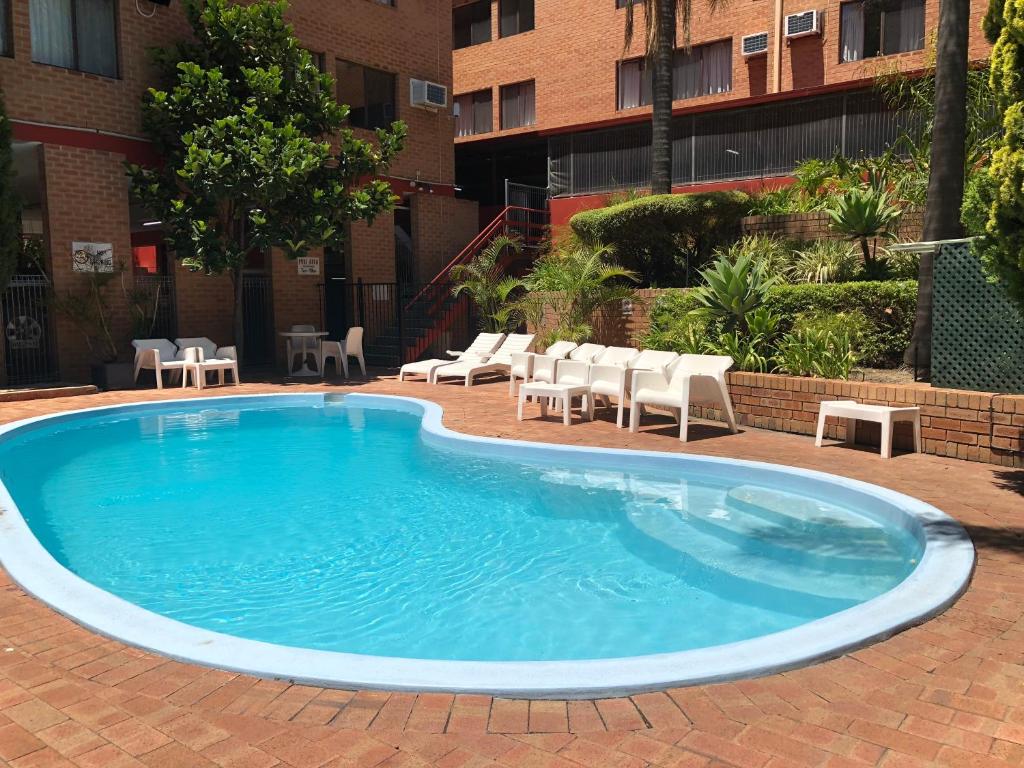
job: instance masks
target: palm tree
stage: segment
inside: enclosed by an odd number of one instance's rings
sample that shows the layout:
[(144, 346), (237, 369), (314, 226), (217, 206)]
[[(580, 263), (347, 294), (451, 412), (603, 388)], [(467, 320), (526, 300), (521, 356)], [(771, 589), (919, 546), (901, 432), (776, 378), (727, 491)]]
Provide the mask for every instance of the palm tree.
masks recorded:
[[(968, 76), (968, 44), (970, 21), (970, 0), (941, 0), (935, 66), (935, 113), (932, 134), (928, 188), (923, 231), (924, 242), (962, 237), (961, 215), (964, 182)], [(930, 367), (932, 319), (933, 253), (929, 251), (921, 254), (918, 285), (918, 297), (914, 328), (910, 346), (905, 354), (905, 363)]]
[[(677, 26), (681, 21), (685, 45), (689, 46), (693, 0), (626, 0), (625, 48), (629, 49), (634, 37), (634, 10), (637, 5), (644, 5), (644, 34), (645, 54), (652, 76), (652, 133), (651, 156), (651, 194), (671, 194), (672, 170), (671, 124), (673, 93), (673, 69)], [(708, 9), (713, 13), (722, 0), (709, 0)]]
[(451, 276), (456, 282), (452, 292), (455, 297), (466, 293), (477, 307), (480, 329), (486, 332), (504, 333), (519, 325), (519, 317), (512, 299), (514, 293), (524, 285), (519, 279), (506, 275), (500, 260), (507, 250), (518, 255), (521, 248), (519, 240), (500, 234), (491, 241), (472, 261), (452, 267)]

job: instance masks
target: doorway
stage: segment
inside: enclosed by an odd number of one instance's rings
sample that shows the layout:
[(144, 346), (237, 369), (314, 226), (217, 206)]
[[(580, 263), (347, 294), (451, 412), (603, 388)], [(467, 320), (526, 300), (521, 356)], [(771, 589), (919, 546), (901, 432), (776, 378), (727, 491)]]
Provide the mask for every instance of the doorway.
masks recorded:
[(394, 208), (395, 262), (396, 283), (408, 285), (415, 281), (415, 258), (411, 211), (409, 204)]
[(341, 248), (324, 248), (324, 321), (329, 340), (342, 340), (351, 324), (352, 288), (350, 281), (349, 260), (348, 256), (350, 239), (346, 237), (346, 245)]

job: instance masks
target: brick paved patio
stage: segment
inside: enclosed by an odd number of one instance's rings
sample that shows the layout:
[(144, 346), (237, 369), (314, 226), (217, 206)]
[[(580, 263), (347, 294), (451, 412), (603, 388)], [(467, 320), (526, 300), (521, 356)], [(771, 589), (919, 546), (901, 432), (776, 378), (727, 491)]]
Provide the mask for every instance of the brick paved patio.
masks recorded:
[[(978, 547), (978, 568), (968, 593), (944, 615), (881, 643), (826, 663), (768, 678), (593, 701), (522, 701), (483, 696), (327, 690), (205, 669), (136, 650), (86, 631), (29, 597), (0, 573), (0, 765), (21, 768), (88, 768), (221, 766), (227, 768), (381, 766), (689, 766), (1024, 766), (1024, 471), (919, 455), (903, 455), (885, 462), (874, 453), (837, 446), (816, 450), (808, 437), (749, 430), (733, 437), (715, 425), (694, 425), (689, 445), (680, 446), (668, 421), (650, 417), (638, 436), (617, 430), (607, 413), (595, 424), (562, 427), (556, 420), (516, 422), (505, 384), (437, 387), (379, 379), (353, 389), (427, 397), (445, 406), (447, 426), (465, 432), (560, 442), (702, 453), (764, 460), (838, 473), (906, 492), (941, 508), (967, 525)], [(154, 390), (0, 404), (0, 422), (82, 407), (180, 397), (181, 390)], [(322, 389), (321, 385), (254, 384), (226, 390), (187, 391), (192, 396)]]

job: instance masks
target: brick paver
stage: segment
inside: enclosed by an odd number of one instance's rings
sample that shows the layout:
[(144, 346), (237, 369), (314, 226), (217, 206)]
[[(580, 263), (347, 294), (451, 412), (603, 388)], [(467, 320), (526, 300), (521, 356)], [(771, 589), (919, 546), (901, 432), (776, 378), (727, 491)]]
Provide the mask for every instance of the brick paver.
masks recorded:
[[(815, 450), (809, 438), (752, 430), (731, 437), (714, 424), (693, 425), (689, 445), (678, 444), (673, 426), (652, 416), (637, 436), (616, 429), (608, 412), (592, 424), (543, 422), (532, 412), (519, 424), (503, 383), (436, 387), (381, 378), (353, 386), (248, 384), (237, 389), (184, 392), (189, 397), (258, 392), (355, 391), (404, 394), (432, 399), (446, 407), (445, 424), (464, 432), (553, 442), (702, 453), (770, 461), (843, 474), (911, 494), (945, 510), (968, 526), (978, 549), (977, 569), (968, 592), (944, 615), (880, 643), (821, 664), (765, 678), (594, 701), (518, 701), (480, 696), (327, 690), (253, 678), (166, 659), (90, 633), (27, 596), (0, 571), (0, 766), (35, 768), (141, 766), (145, 768), (407, 766), (734, 766), (1021, 766), (1024, 757), (1024, 471), (910, 454), (885, 462), (872, 452), (836, 447)], [(181, 397), (181, 390), (127, 392), (0, 404), (0, 422), (83, 407)]]

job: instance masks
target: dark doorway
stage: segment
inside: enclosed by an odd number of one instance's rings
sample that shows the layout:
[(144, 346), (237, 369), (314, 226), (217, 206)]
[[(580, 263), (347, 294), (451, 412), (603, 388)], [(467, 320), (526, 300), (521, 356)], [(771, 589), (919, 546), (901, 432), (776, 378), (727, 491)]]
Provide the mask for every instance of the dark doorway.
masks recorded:
[(411, 208), (407, 206), (399, 206), (394, 209), (395, 261), (395, 267), (396, 281), (400, 284), (409, 284), (415, 281), (415, 265), (414, 242), (412, 232)]
[(345, 248), (324, 248), (324, 314), (325, 330), (329, 333), (328, 340), (342, 340), (351, 324), (351, 309), (350, 302), (352, 294), (349, 273), (346, 244)]

